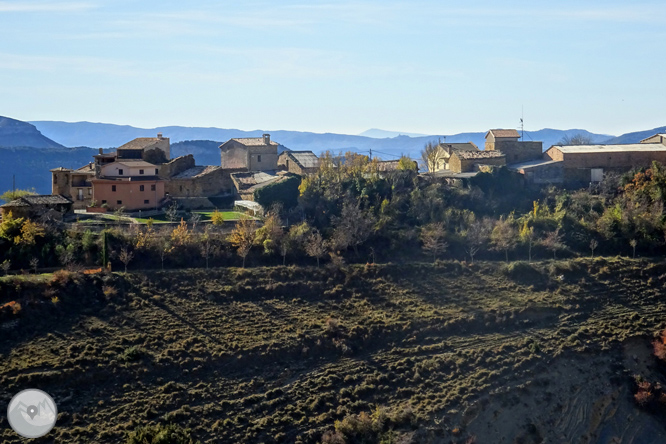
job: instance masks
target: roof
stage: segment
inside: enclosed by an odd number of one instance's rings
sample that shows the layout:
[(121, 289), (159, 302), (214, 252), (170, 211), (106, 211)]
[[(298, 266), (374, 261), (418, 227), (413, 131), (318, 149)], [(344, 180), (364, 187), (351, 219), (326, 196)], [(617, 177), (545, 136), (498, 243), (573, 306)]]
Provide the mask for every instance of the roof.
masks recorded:
[(439, 144), (438, 146), (450, 153), (456, 151), (479, 151), (479, 148), (475, 144), (471, 142), (463, 143), (444, 143)]
[(496, 138), (517, 138), (521, 137), (517, 130), (513, 129), (490, 129), (486, 135), (486, 139), (488, 136), (488, 134), (492, 134)]
[(663, 138), (666, 139), (666, 133), (659, 133), (648, 137), (640, 141), (643, 142), (647, 140), (651, 139), (658, 136)]
[[(263, 146), (265, 145), (263, 137), (257, 137), (253, 138), (235, 138), (229, 139), (238, 142), (246, 146)], [(277, 146), (278, 142), (270, 141), (270, 145), (274, 145)]]
[(320, 161), (318, 157), (311, 151), (293, 151), (285, 151), (280, 155), (285, 155), (291, 158), (298, 163), (301, 168), (318, 168)]
[(455, 153), (459, 158), (464, 159), (479, 159), (496, 158), (505, 157), (504, 153), (497, 151), (459, 151)]
[(601, 145), (555, 145), (548, 149), (557, 149), (563, 153), (568, 154), (582, 154), (597, 153), (601, 152), (605, 153), (622, 152), (647, 152), (666, 151), (666, 145), (659, 143), (638, 143), (634, 144)]
[(50, 172), (71, 172), (72, 170), (72, 169), (61, 167), (56, 167), (58, 168), (51, 169)]
[(517, 170), (535, 168), (543, 167), (544, 166), (557, 164), (561, 164), (564, 162), (550, 159), (536, 159), (538, 160), (533, 160), (525, 162), (518, 163), (507, 165), (509, 168)]
[(221, 166), (213, 166), (207, 165), (209, 166), (196, 166), (188, 169), (172, 177), (171, 179), (184, 179), (197, 178), (221, 169)]
[(27, 207), (35, 205), (52, 205), (71, 204), (72, 202), (71, 200), (61, 195), (26, 195), (10, 202), (6, 204), (2, 205), (2, 207)]
[(260, 172), (244, 172), (232, 173), (231, 176), (236, 183), (239, 192), (247, 193), (252, 192), (255, 190), (289, 177), (296, 177), (292, 174), (274, 171), (262, 171)]
[(115, 163), (124, 165), (130, 167), (152, 167), (152, 168), (156, 167), (156, 165), (142, 160), (117, 160)]
[(144, 149), (147, 147), (155, 144), (162, 140), (168, 140), (165, 138), (160, 139), (156, 137), (154, 138), (137, 138), (117, 148), (118, 150), (131, 149)]
[(90, 163), (85, 165), (74, 171), (77, 173), (87, 173), (94, 174), (95, 170), (94, 164), (92, 162)]

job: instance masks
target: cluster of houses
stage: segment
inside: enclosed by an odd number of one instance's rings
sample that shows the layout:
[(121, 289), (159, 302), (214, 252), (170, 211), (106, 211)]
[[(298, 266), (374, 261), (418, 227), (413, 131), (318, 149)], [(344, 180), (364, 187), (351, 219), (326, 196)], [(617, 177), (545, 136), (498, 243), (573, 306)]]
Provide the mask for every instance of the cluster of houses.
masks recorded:
[[(266, 134), (261, 137), (231, 139), (220, 146), (220, 165), (197, 166), (192, 154), (171, 159), (169, 139), (159, 134), (154, 138), (137, 138), (108, 154), (100, 150), (91, 162), (77, 169), (57, 168), (52, 170), (52, 195), (26, 196), (1, 206), (0, 210), (22, 216), (47, 212), (62, 214), (75, 210), (85, 210), (89, 212), (106, 212), (122, 208), (130, 211), (158, 209), (175, 200), (181, 208), (190, 209), (219, 207), (221, 201), (232, 202), (236, 199), (253, 200), (255, 190), (295, 175), (301, 176), (315, 173), (319, 167), (319, 158), (311, 151), (278, 151), (279, 145)], [(524, 175), (526, 183), (546, 184), (583, 185), (601, 181), (607, 172), (624, 172), (636, 167), (649, 166), (654, 160), (666, 164), (666, 134), (658, 134), (635, 144), (599, 145), (556, 145), (543, 152), (542, 142), (523, 141), (516, 130), (494, 129), (487, 132), (484, 150), (479, 149), (474, 143), (438, 143), (429, 174), (455, 181), (466, 179), (494, 167), (505, 166)], [(397, 169), (397, 161), (380, 162), (380, 170)]]

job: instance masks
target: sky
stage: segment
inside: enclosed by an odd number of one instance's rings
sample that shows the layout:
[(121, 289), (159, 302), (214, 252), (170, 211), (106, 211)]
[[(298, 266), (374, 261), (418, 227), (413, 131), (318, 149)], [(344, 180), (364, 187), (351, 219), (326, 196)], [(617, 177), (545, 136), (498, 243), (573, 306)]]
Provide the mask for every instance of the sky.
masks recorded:
[(0, 1), (0, 115), (23, 120), (86, 121), (123, 124), (147, 128), (170, 125), (273, 130), (290, 130), (355, 134), (371, 128), (426, 134), (451, 134), (495, 128), (518, 128), (523, 115), (526, 130), (583, 128), (594, 132), (617, 135), (666, 125), (666, 58), (664, 54), (666, 2), (605, 0), (515, 1), (275, 1), (68, 1)]

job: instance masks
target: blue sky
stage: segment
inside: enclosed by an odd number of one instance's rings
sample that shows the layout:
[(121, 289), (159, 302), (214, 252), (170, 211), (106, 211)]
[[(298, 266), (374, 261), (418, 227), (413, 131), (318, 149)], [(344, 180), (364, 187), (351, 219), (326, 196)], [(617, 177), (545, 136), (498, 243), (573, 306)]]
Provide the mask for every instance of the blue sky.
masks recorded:
[(527, 130), (583, 128), (596, 132), (616, 134), (666, 125), (666, 57), (664, 53), (666, 2), (626, 1), (381, 1), (326, 2), (256, 1), (0, 1), (0, 114), (23, 120), (93, 121), (147, 127), (175, 125), (274, 130), (281, 129), (355, 134), (371, 128), (431, 134), (451, 134), (466, 131), (482, 131), (492, 127), (517, 128), (523, 108)]

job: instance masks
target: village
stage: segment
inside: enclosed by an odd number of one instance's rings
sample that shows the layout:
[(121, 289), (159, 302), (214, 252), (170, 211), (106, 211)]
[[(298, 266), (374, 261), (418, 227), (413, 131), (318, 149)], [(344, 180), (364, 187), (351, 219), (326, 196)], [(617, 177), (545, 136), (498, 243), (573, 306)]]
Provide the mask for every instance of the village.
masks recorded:
[[(278, 153), (279, 144), (268, 134), (254, 138), (233, 138), (220, 145), (220, 165), (197, 165), (192, 154), (171, 158), (169, 138), (160, 133), (154, 138), (137, 138), (117, 148), (114, 152), (104, 153), (102, 149), (89, 163), (77, 169), (59, 167), (51, 170), (53, 192), (49, 195), (26, 195), (0, 206), (2, 215), (11, 212), (16, 217), (39, 217), (47, 213), (58, 219), (117, 212), (146, 216), (163, 214), (166, 208), (173, 206), (185, 211), (200, 211), (235, 208), (257, 215), (265, 211), (256, 201), (256, 193), (265, 187), (314, 174), (319, 170), (320, 159), (311, 151), (294, 151), (286, 149)], [(472, 177), (499, 167), (505, 167), (522, 175), (525, 186), (554, 184), (573, 188), (601, 182), (607, 173), (623, 173), (638, 167), (649, 167), (653, 161), (666, 163), (666, 134), (656, 134), (636, 144), (598, 145), (554, 145), (544, 151), (541, 141), (523, 141), (519, 131), (512, 129), (491, 129), (486, 134), (485, 148), (481, 149), (473, 143), (436, 143), (423, 157), (420, 174), (463, 185)], [(384, 172), (401, 168), (399, 160), (377, 160), (378, 170)], [(414, 168), (418, 170), (418, 163), (414, 161)]]

